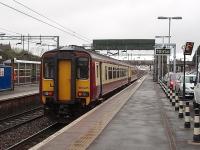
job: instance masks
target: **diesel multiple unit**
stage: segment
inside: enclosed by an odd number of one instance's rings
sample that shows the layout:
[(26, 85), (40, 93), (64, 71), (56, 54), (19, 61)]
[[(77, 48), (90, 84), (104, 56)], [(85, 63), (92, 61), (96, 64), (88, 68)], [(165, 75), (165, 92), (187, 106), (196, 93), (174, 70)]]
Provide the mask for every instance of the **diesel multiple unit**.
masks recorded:
[(42, 57), (41, 74), (41, 82), (40, 86), (41, 100), (45, 107), (45, 111), (52, 113), (58, 116), (66, 116), (70, 114), (71, 109), (75, 110), (81, 107), (84, 108), (88, 106), (93, 103), (97, 102), (105, 96), (105, 95), (122, 86), (130, 83), (138, 78), (138, 71), (137, 67), (127, 64), (123, 62), (97, 53), (93, 51), (86, 50), (75, 46), (65, 47), (57, 49), (44, 53)]

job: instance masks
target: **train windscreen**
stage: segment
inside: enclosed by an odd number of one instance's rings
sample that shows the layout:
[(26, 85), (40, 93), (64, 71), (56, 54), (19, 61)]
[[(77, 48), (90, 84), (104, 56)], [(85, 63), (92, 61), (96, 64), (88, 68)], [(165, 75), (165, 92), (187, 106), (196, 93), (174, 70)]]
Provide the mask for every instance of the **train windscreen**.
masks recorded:
[(54, 76), (54, 66), (53, 62), (45, 62), (44, 65), (44, 78), (48, 79), (52, 79)]
[(88, 79), (89, 75), (88, 71), (89, 71), (88, 65), (89, 61), (88, 58), (84, 57), (80, 58), (78, 58), (77, 63), (77, 78), (80, 79)]

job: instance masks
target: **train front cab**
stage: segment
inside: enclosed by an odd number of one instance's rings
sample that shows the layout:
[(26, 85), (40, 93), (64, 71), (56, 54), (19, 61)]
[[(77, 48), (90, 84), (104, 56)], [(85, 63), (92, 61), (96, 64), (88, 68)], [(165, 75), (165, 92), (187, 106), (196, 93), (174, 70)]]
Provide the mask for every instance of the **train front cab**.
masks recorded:
[(43, 57), (42, 74), (42, 81), (41, 85), (42, 89), (42, 101), (45, 107), (45, 112), (51, 115), (55, 114), (60, 117), (61, 116), (68, 116), (70, 115), (79, 108), (83, 106), (88, 105), (90, 101), (90, 76), (89, 72), (90, 68), (90, 58), (87, 53), (75, 52), (74, 53), (70, 52), (58, 51), (57, 53), (45, 55)]

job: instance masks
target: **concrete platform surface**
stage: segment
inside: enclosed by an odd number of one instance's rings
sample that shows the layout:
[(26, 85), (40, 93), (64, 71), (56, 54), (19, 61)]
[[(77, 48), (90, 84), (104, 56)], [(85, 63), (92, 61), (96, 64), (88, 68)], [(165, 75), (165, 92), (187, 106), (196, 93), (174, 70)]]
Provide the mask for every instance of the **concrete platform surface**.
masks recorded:
[(178, 119), (178, 113), (174, 111), (174, 109), (159, 85), (153, 81), (150, 75), (144, 78), (130, 86), (125, 90), (119, 93), (76, 120), (34, 147), (30, 150), (52, 150), (56, 149), (60, 150), (64, 150), (68, 149), (73, 150), (82, 150), (86, 149), (91, 150), (196, 150), (200, 149), (200, 145), (192, 143), (193, 133), (193, 129), (184, 129), (184, 119)]
[(166, 137), (164, 126), (163, 128), (160, 112), (160, 108), (158, 104), (159, 99), (158, 92), (161, 92), (152, 81), (152, 80), (149, 76), (136, 92), (129, 100), (125, 105), (99, 136), (88, 149), (91, 150), (169, 150), (170, 148), (169, 142), (167, 136)]
[(18, 97), (28, 95), (39, 93), (39, 84), (28, 84), (30, 85), (25, 85), (15, 86), (14, 91), (1, 91), (0, 94), (0, 101), (15, 98), (13, 97)]
[(158, 84), (152, 82), (152, 78), (149, 76), (147, 78), (136, 92), (129, 100), (126, 104), (107, 126), (100, 135), (90, 146), (87, 150), (170, 150), (196, 150), (200, 149), (200, 144), (195, 144), (192, 142), (193, 134), (193, 129), (184, 129), (184, 119), (178, 119), (178, 113), (174, 111), (174, 109), (164, 93)]

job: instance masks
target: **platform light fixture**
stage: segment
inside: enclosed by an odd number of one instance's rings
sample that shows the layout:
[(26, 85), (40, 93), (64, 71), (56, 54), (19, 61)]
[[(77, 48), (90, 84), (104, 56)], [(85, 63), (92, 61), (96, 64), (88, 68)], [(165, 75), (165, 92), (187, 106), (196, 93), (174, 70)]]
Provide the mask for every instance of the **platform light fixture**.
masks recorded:
[[(171, 31), (171, 20), (173, 19), (180, 20), (183, 18), (180, 16), (170, 17), (160, 16), (156, 19), (168, 19), (169, 21), (169, 32), (168, 37), (169, 35), (169, 41), (168, 42), (170, 46)], [(173, 72), (176, 73), (176, 50), (174, 47), (174, 63)], [(169, 62), (169, 66), (168, 73), (170, 69), (170, 60)]]

